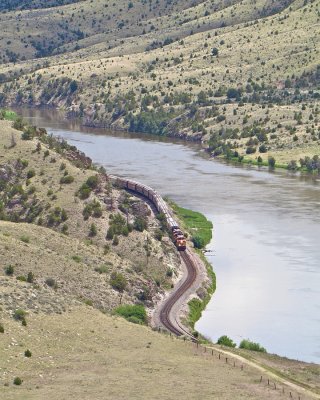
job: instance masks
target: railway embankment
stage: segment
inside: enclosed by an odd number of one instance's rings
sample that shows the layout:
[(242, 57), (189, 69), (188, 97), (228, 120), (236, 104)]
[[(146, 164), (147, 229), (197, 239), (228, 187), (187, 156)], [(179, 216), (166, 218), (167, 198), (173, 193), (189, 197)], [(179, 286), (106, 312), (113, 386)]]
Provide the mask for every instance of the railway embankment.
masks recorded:
[[(177, 213), (184, 217), (185, 221), (181, 221), (184, 226), (188, 226), (189, 232), (193, 229), (191, 234), (185, 233), (185, 236), (191, 238), (186, 249), (186, 241), (179, 227), (180, 223), (176, 220), (172, 209), (154, 189), (139, 182), (124, 178), (118, 177), (110, 174), (108, 178), (116, 185), (130, 191), (143, 197), (152, 203), (159, 214), (162, 214), (165, 220), (169, 231), (176, 246), (180, 253), (181, 258), (182, 272), (181, 276), (174, 287), (170, 292), (165, 294), (160, 302), (156, 307), (152, 319), (152, 326), (160, 328), (164, 328), (178, 336), (183, 335), (187, 335), (191, 336), (189, 327), (194, 328), (194, 321), (189, 319), (190, 315), (194, 317), (195, 313), (187, 311), (187, 305), (191, 308), (196, 303), (197, 310), (202, 310), (209, 300), (215, 284), (212, 274), (208, 274), (204, 264), (200, 257), (192, 252), (192, 247), (200, 249), (209, 242), (212, 236), (212, 223), (199, 213), (184, 209), (175, 205)], [(201, 311), (195, 314), (200, 317)]]
[(180, 222), (183, 229), (187, 234), (193, 246), (191, 251), (200, 271), (206, 276), (206, 279), (202, 280), (202, 284), (196, 290), (194, 295), (189, 298), (187, 306), (187, 313), (185, 316), (185, 323), (193, 329), (195, 324), (200, 318), (203, 311), (210, 300), (216, 288), (216, 277), (212, 267), (204, 255), (203, 250), (209, 243), (212, 239), (213, 225), (204, 215), (199, 212), (180, 207), (170, 199), (169, 203), (175, 215)]

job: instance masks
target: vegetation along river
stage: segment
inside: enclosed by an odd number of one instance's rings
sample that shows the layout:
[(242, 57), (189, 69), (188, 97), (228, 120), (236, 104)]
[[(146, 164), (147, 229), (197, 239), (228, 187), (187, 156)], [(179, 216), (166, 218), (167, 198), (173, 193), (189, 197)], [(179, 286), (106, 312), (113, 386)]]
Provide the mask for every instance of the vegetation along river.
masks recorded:
[(62, 136), (112, 173), (133, 178), (153, 187), (163, 195), (171, 198), (181, 206), (202, 212), (214, 223), (214, 236), (209, 246), (207, 256), (217, 275), (217, 289), (195, 328), (214, 341), (225, 333), (238, 343), (245, 337), (262, 344), (270, 352), (293, 358), (320, 363), (320, 180), (292, 175), (285, 171), (270, 172), (244, 166), (230, 166), (218, 161), (208, 159), (197, 145), (187, 144), (145, 135), (131, 135), (94, 129), (81, 128), (74, 123), (64, 122), (58, 112), (46, 111), (23, 111), (33, 124), (46, 127), (52, 134)]

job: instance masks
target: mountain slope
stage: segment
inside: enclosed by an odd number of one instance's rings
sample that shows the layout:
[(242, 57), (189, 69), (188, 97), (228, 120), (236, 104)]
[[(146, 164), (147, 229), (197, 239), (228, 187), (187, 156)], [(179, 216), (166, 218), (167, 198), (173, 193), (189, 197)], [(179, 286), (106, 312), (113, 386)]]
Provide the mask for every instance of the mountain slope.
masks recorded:
[(214, 155), (243, 156), (264, 160), (274, 154), (279, 161), (289, 162), (292, 157), (302, 157), (319, 153), (320, 43), (319, 24), (320, 0), (310, 2), (302, 0), (274, 2), (259, 0), (254, 3), (246, 1), (151, 2), (149, 8), (142, 2), (107, 4), (98, 0), (42, 10), (6, 13), (0, 17), (3, 44), (2, 65), (0, 69), (0, 104), (18, 104), (47, 105), (64, 108), (69, 116), (79, 116), (87, 125), (104, 126), (176, 136), (205, 141)]

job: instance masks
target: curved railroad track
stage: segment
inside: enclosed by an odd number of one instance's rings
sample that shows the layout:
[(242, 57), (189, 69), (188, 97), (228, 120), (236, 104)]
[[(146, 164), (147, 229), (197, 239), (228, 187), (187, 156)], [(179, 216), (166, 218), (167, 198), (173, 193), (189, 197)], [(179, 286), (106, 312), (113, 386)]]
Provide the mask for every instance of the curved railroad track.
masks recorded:
[[(197, 264), (188, 248), (187, 250), (179, 251), (181, 258), (187, 269), (187, 275), (183, 282), (179, 281), (177, 288), (173, 290), (159, 310), (159, 321), (167, 330), (178, 336), (185, 335), (189, 337), (193, 340), (196, 340), (192, 334), (183, 326), (179, 320), (178, 315), (173, 316), (173, 308), (181, 298), (193, 285), (197, 278)], [(164, 213), (168, 227), (172, 231), (180, 226), (178, 224), (174, 219), (172, 212), (161, 196), (153, 189), (136, 181), (129, 179), (118, 177), (114, 175), (108, 175), (108, 178), (119, 186), (125, 189), (143, 196), (153, 203), (158, 212)], [(179, 250), (186, 248), (185, 245), (180, 248), (177, 246)]]
[(172, 293), (165, 302), (162, 307), (159, 314), (160, 321), (165, 328), (171, 332), (178, 336), (185, 335), (190, 337), (195, 340), (194, 336), (189, 333), (181, 324), (178, 319), (179, 318), (174, 318), (174, 321), (172, 321), (171, 311), (174, 306), (177, 302), (184, 294), (193, 284), (197, 277), (197, 270), (196, 266), (189, 253), (189, 250), (185, 250), (180, 252), (181, 257), (187, 269), (187, 276), (186, 278), (177, 290)]

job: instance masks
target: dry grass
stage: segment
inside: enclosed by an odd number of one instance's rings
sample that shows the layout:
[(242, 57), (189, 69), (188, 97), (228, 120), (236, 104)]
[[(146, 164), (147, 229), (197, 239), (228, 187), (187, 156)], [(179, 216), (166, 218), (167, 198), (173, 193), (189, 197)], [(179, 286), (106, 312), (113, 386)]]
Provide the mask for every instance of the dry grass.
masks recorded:
[[(230, 361), (228, 365), (215, 355), (202, 356), (203, 350), (197, 351), (192, 344), (163, 336), (147, 328), (136, 326), (119, 319), (106, 316), (91, 308), (74, 306), (61, 315), (29, 315), (27, 328), (20, 326), (16, 321), (4, 319), (5, 333), (1, 335), (0, 362), (1, 373), (0, 384), (9, 384), (1, 389), (3, 400), (24, 399), (70, 399), (74, 398), (91, 399), (163, 399), (182, 398), (189, 399), (210, 398), (229, 399), (233, 398), (254, 399), (271, 399), (279, 397), (279, 390), (268, 389), (265, 384), (259, 384), (260, 373), (248, 367), (241, 371), (239, 363), (235, 369)], [(15, 387), (12, 382), (15, 375), (24, 379), (21, 386)], [(31, 358), (24, 357), (24, 352), (27, 348), (33, 353)]]

